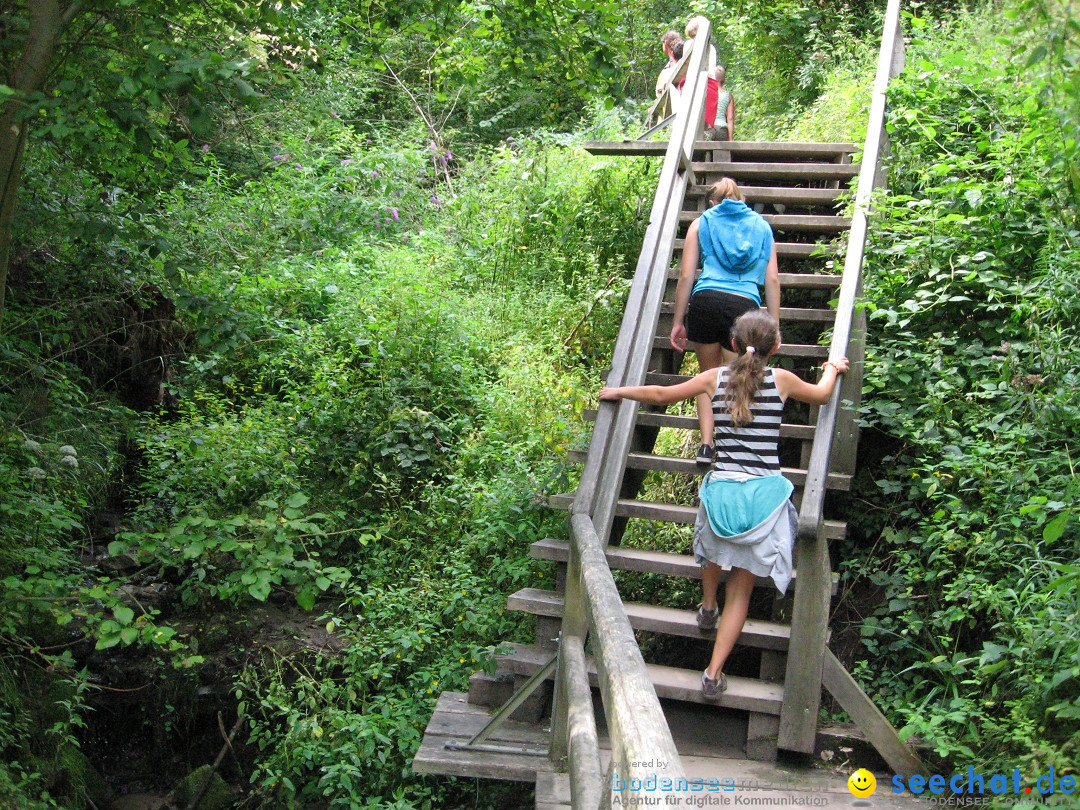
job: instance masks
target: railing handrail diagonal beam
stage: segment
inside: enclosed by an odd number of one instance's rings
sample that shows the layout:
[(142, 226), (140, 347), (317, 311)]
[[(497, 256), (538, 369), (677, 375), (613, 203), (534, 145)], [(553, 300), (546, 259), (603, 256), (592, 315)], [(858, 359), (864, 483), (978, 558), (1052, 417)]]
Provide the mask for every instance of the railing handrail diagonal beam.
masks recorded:
[[(611, 781), (616, 775), (630, 784), (644, 785), (647, 778), (658, 773), (677, 782), (686, 778), (661, 707), (610, 570), (604, 551), (614, 516), (637, 414), (637, 403), (624, 401), (599, 408), (588, 452), (570, 516), (571, 554), (569, 559), (561, 644), (572, 650), (557, 679), (556, 713), (553, 719), (553, 752), (574, 756), (569, 736), (575, 722), (579, 739), (591, 739), (579, 723), (591, 715), (591, 706), (585, 708), (579, 682), (582, 667), (577, 655), (590, 631), (611, 745), (612, 764), (599, 806), (610, 807)], [(645, 235), (614, 350), (608, 385), (637, 385), (644, 381), (660, 316), (670, 263), (687, 185), (692, 178), (693, 147), (704, 116), (706, 58), (711, 30), (707, 20), (700, 27), (687, 63), (682, 107), (675, 116)], [(573, 806), (592, 809), (598, 773), (576, 761), (571, 768), (571, 797)], [(629, 800), (640, 792), (632, 789), (620, 794)]]

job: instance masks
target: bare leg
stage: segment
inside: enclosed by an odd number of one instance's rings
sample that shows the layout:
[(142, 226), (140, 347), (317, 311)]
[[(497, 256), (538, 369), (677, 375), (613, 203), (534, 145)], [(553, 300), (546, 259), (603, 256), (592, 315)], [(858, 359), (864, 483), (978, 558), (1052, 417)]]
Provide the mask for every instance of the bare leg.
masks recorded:
[(756, 580), (755, 575), (745, 569), (733, 568), (726, 584), (724, 607), (719, 620), (713, 652), (706, 672), (710, 678), (719, 678), (726, 660), (743, 628), (748, 610), (750, 596)]
[(709, 561), (703, 571), (702, 580), (703, 593), (702, 606), (707, 610), (714, 610), (717, 606), (717, 593), (723, 568)]
[[(735, 356), (733, 352), (722, 348), (719, 344), (702, 344), (689, 342), (688, 347), (696, 354), (700, 371), (711, 369), (730, 362)], [(696, 398), (698, 421), (701, 434), (701, 443), (711, 446), (714, 444), (714, 419), (710, 395), (702, 394)]]

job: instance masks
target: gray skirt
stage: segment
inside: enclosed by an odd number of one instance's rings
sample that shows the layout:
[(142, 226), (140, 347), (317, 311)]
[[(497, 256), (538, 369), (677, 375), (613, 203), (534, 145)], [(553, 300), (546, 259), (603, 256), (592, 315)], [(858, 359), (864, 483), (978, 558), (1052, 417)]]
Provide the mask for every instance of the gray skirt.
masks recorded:
[[(797, 529), (797, 513), (791, 499), (785, 498), (774, 506), (761, 521), (748, 530), (730, 537), (721, 537), (714, 532), (705, 505), (709, 501), (704, 491), (713, 475), (709, 474), (702, 486), (702, 502), (699, 506), (694, 529), (694, 553), (697, 563), (703, 567), (709, 562), (725, 567), (744, 568), (757, 576), (771, 578), (781, 594), (785, 593), (792, 577), (794, 540)], [(736, 486), (752, 476), (718, 481), (716, 485), (728, 487)]]

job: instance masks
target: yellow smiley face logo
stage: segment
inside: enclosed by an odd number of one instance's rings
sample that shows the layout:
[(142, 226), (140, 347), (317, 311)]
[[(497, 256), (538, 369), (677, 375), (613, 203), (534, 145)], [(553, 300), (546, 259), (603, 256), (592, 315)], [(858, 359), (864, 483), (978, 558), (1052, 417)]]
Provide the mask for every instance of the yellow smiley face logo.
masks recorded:
[(876, 790), (876, 778), (870, 771), (860, 768), (849, 776), (848, 783), (848, 788), (852, 795), (860, 798), (864, 798), (872, 795)]

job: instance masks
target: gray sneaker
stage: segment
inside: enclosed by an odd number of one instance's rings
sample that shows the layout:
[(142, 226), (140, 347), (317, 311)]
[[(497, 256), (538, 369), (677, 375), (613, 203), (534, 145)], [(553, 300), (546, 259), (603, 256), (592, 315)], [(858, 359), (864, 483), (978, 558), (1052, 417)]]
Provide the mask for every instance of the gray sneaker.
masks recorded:
[(699, 604), (696, 619), (699, 629), (703, 632), (713, 630), (717, 627), (719, 612), (719, 606), (710, 610), (706, 609)]
[(708, 700), (719, 700), (722, 694), (727, 688), (727, 680), (724, 674), (720, 673), (719, 678), (715, 679), (709, 677), (707, 671), (703, 671), (701, 680), (703, 697)]

